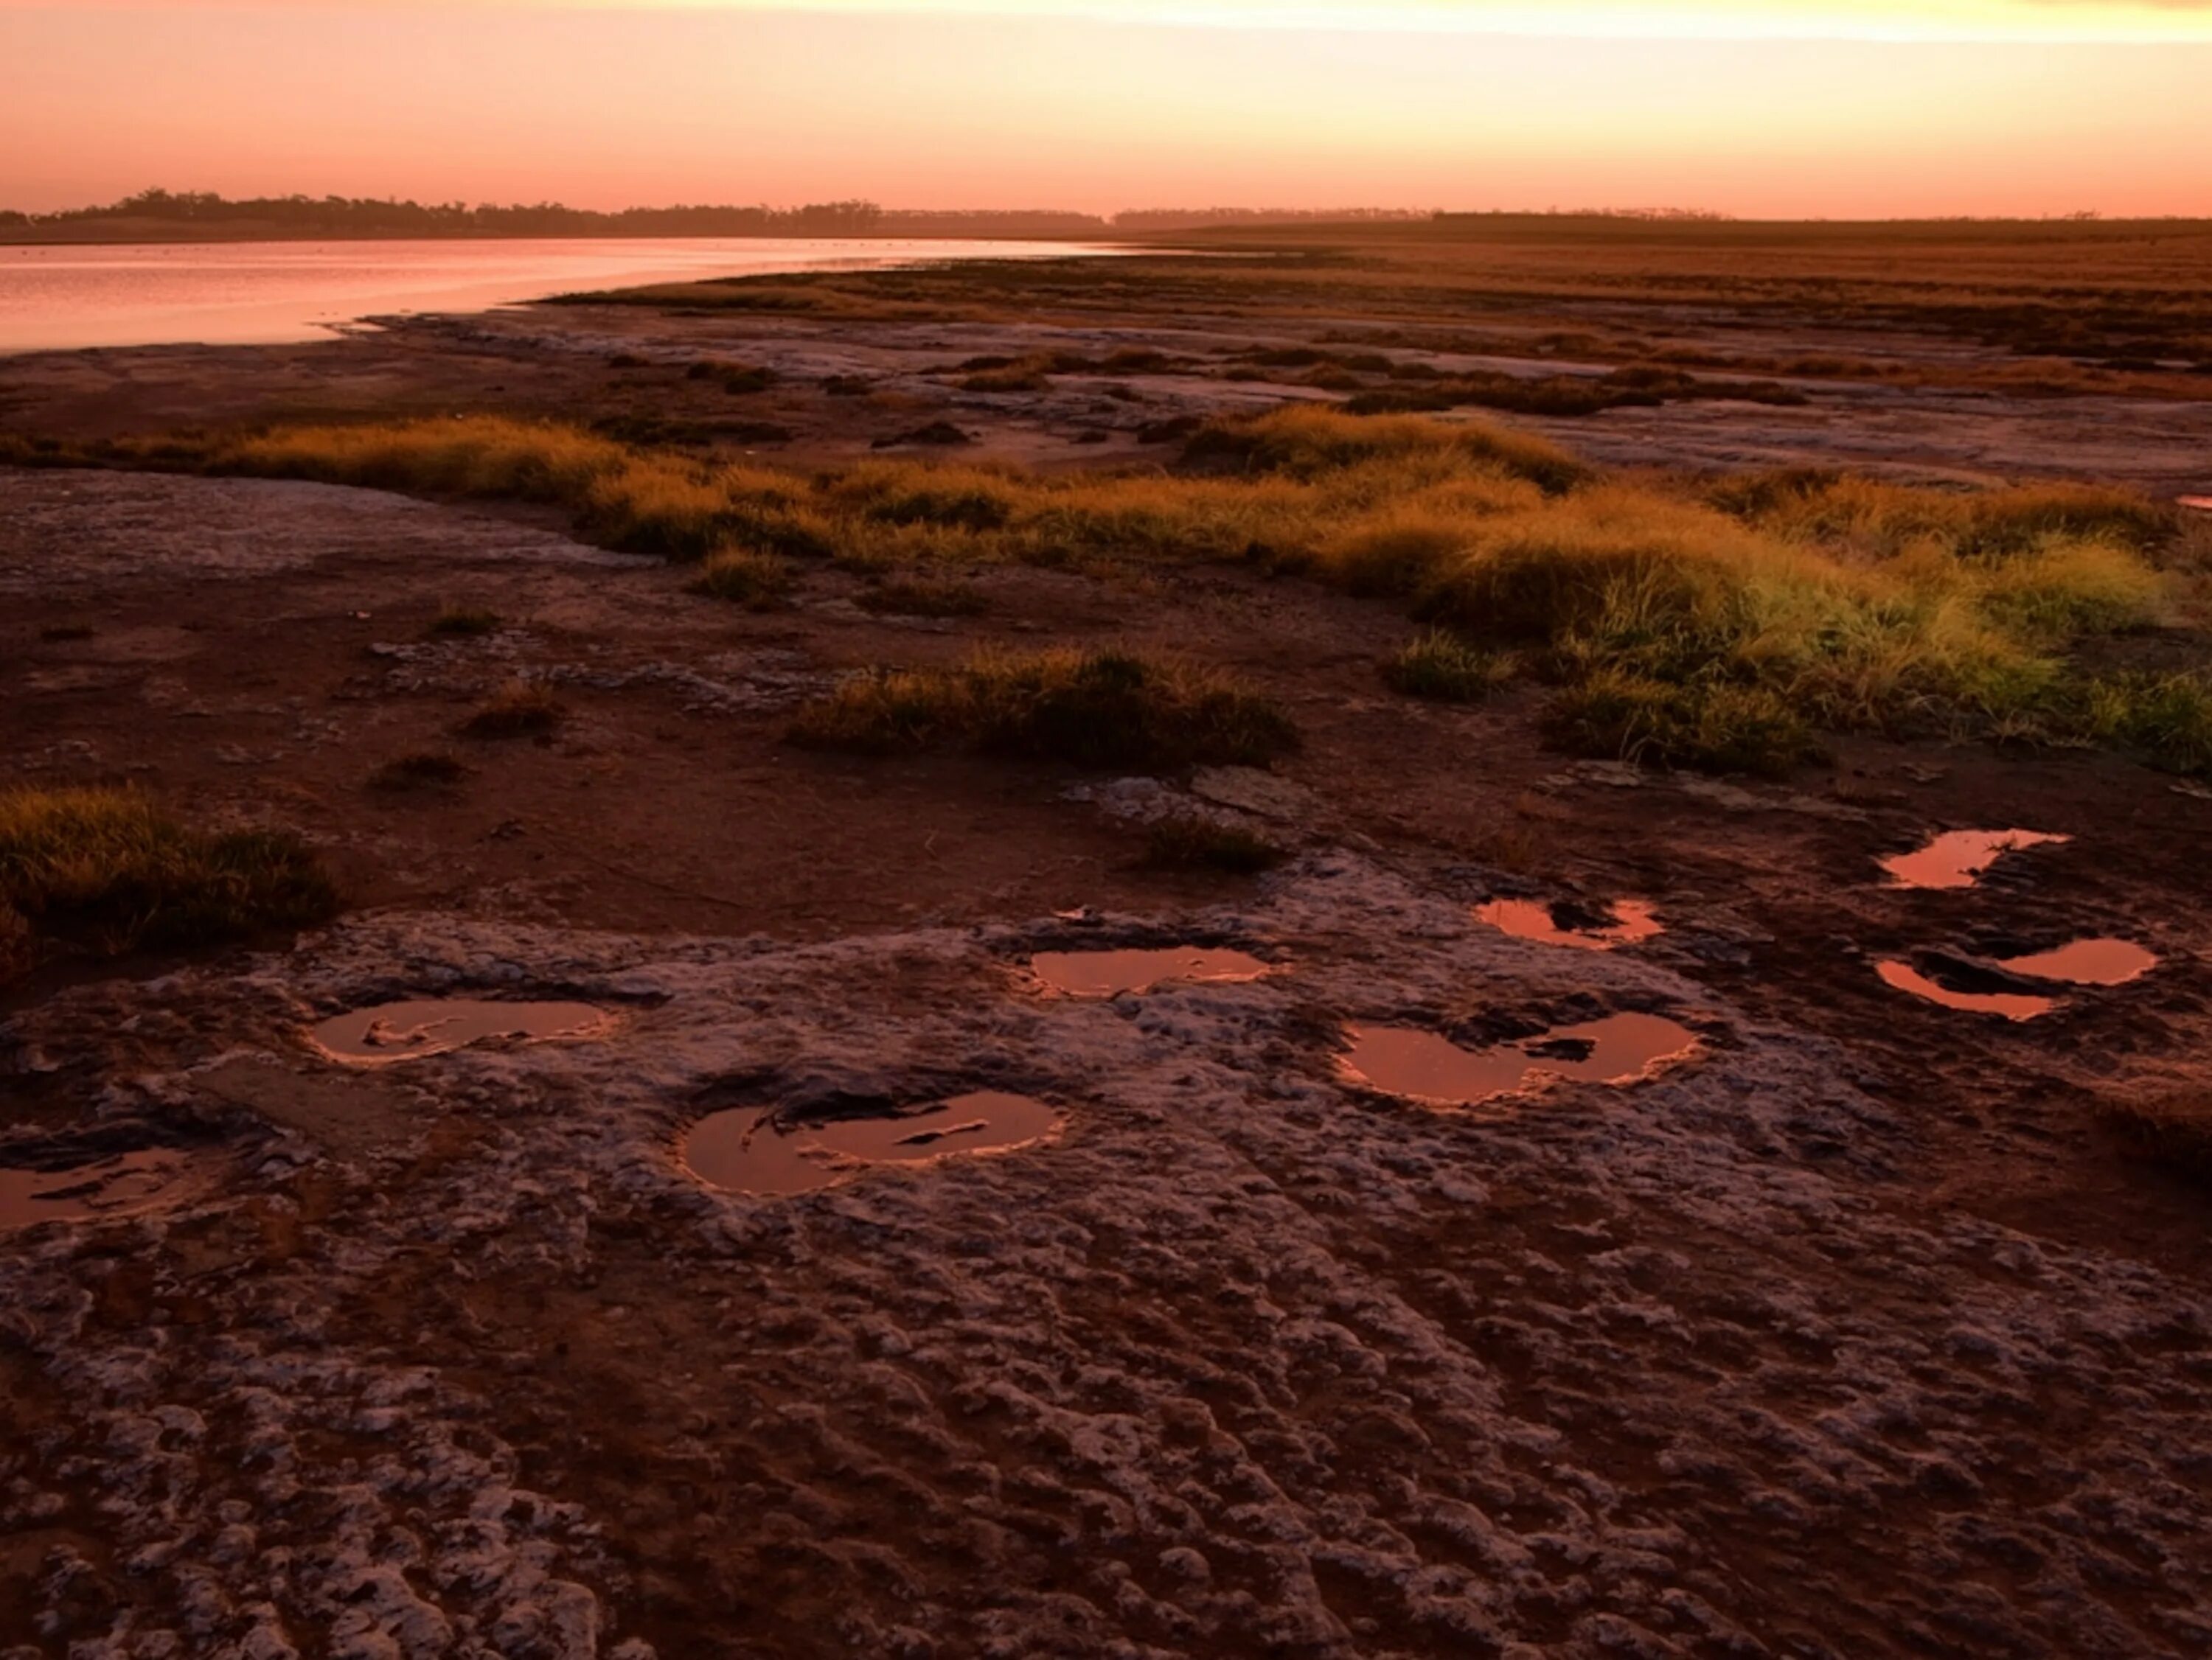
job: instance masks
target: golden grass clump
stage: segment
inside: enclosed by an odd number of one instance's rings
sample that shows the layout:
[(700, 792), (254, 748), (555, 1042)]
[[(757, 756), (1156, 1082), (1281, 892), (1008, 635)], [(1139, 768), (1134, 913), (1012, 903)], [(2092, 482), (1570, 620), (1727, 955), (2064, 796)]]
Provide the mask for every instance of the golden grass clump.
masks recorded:
[(785, 603), (793, 582), (789, 564), (778, 554), (732, 546), (708, 556), (691, 585), (693, 591), (756, 611), (770, 610)]
[(1093, 768), (1170, 769), (1190, 764), (1261, 764), (1297, 748), (1297, 730), (1273, 702), (1218, 674), (1123, 651), (1061, 649), (1029, 654), (989, 654), (949, 669), (880, 669), (849, 679), (828, 696), (802, 708), (789, 731), (792, 741), (805, 746), (882, 754), (950, 744), (966, 744), (987, 752)]
[(236, 938), (265, 928), (301, 926), (325, 920), (337, 910), (336, 891), (311, 848), (290, 833), (269, 830), (202, 831), (188, 827), (136, 792), (112, 789), (17, 790), (0, 795), (0, 972), (25, 971), (46, 953), (113, 955), (147, 947), (191, 947)]
[(1550, 494), (1562, 494), (1589, 477), (1591, 470), (1571, 452), (1544, 439), (1483, 422), (1443, 423), (1413, 416), (1357, 417), (1325, 409), (1296, 404), (1250, 420), (1212, 424), (1192, 438), (1187, 451), (1188, 460), (1246, 472), (1274, 472), (1306, 479), (1369, 463), (1420, 458), (1486, 464), (1537, 485)]

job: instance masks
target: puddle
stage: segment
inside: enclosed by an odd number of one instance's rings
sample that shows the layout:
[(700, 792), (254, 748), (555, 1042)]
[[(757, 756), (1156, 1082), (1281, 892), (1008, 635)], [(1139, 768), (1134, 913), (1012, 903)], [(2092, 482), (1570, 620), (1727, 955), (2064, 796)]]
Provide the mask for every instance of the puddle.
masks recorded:
[(1030, 961), (1030, 970), (1051, 989), (1078, 997), (1108, 998), (1127, 992), (1141, 993), (1167, 983), (1230, 984), (1256, 980), (1273, 972), (1273, 966), (1239, 950), (1188, 948), (1036, 954)]
[(318, 1024), (310, 1033), (313, 1043), (331, 1058), (355, 1064), (380, 1064), (447, 1052), (494, 1038), (536, 1041), (597, 1034), (611, 1025), (611, 1017), (593, 1006), (573, 1003), (529, 1003), (458, 999), (397, 1002), (343, 1014)]
[(1899, 960), (1882, 960), (1876, 963), (1876, 972), (1886, 984), (1946, 1008), (1964, 1012), (1995, 1015), (2020, 1023), (2049, 1014), (2059, 1005), (2056, 997), (2015, 992), (1967, 992), (1944, 986)]
[(190, 1154), (174, 1148), (154, 1148), (110, 1155), (55, 1172), (0, 1166), (0, 1231), (50, 1221), (98, 1220), (133, 1215), (151, 1209), (178, 1193), (191, 1164)]
[(769, 1109), (742, 1108), (714, 1114), (694, 1125), (680, 1149), (684, 1164), (703, 1183), (716, 1189), (766, 1196), (792, 1195), (830, 1186), (872, 1165), (925, 1162), (952, 1155), (1006, 1151), (1034, 1144), (1052, 1133), (1064, 1121), (1056, 1109), (1028, 1096), (984, 1091), (953, 1098), (928, 1112), (896, 1117), (848, 1118), (781, 1127), (775, 1124)]
[(1953, 889), (1970, 888), (2004, 853), (2049, 844), (2065, 844), (2073, 839), (2069, 835), (2018, 829), (1991, 831), (1968, 830), (1941, 833), (1913, 852), (1893, 856), (1880, 862), (1897, 886), (1914, 888)]
[(1437, 1033), (1412, 1027), (1349, 1027), (1350, 1048), (1339, 1060), (1345, 1075), (1389, 1094), (1436, 1106), (1470, 1105), (1535, 1088), (1554, 1080), (1620, 1085), (1633, 1082), (1689, 1053), (1698, 1043), (1695, 1033), (1670, 1019), (1645, 1014), (1620, 1014), (1584, 1025), (1559, 1028), (1542, 1036), (1480, 1051), (1464, 1050)]
[(2184, 496), (2177, 499), (2178, 504), (2182, 509), (2212, 514), (2212, 496)]
[(2060, 981), (2082, 985), (2111, 986), (2132, 982), (2159, 965), (2158, 955), (2133, 942), (2112, 938), (2094, 938), (2078, 941), (2051, 951), (2020, 957), (1999, 960), (1999, 966), (2008, 972), (2038, 979)]
[(1576, 920), (1577, 908), (1525, 900), (1500, 899), (1476, 907), (1478, 919), (1516, 938), (1559, 947), (1600, 950), (1638, 943), (1656, 936), (1664, 931), (1650, 901), (1624, 899), (1610, 908), (1610, 920), (1585, 924)]

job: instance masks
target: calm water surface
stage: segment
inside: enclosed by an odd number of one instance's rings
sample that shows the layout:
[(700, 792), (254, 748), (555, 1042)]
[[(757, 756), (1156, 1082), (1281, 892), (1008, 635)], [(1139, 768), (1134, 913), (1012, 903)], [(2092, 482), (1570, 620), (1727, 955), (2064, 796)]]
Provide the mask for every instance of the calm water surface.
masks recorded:
[(475, 311), (573, 291), (656, 282), (830, 270), (855, 270), (981, 258), (1037, 258), (1105, 251), (1073, 244), (884, 239), (667, 239), (465, 240), (0, 247), (0, 352), (175, 343), (231, 344), (308, 342), (356, 319), (419, 312)]

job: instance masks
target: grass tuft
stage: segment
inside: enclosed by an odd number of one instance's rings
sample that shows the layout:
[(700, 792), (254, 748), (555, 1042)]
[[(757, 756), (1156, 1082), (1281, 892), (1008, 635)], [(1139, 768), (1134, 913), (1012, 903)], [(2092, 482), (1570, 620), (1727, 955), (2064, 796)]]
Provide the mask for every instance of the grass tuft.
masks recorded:
[(416, 752), (392, 759), (373, 771), (368, 780), (371, 788), (384, 791), (398, 792), (456, 785), (467, 776), (468, 769), (457, 757), (441, 752)]
[(496, 633), (502, 627), (504, 620), (499, 614), (488, 609), (448, 605), (442, 609), (428, 627), (428, 633), (433, 638), (477, 638)]
[(1148, 834), (1146, 863), (1154, 868), (1170, 869), (1210, 869), (1234, 875), (1255, 875), (1275, 867), (1289, 857), (1285, 849), (1252, 830), (1193, 815), (1164, 819), (1152, 825)]
[(1571, 754), (1650, 765), (1777, 777), (1821, 757), (1824, 749), (1814, 731), (1780, 694), (1763, 688), (1722, 684), (1684, 685), (1604, 668), (1561, 691), (1545, 714), (1547, 739)]
[(879, 669), (847, 681), (835, 693), (801, 709), (790, 730), (791, 740), (804, 746), (883, 754), (963, 742), (991, 753), (1100, 768), (1169, 769), (1193, 764), (1261, 764), (1297, 747), (1297, 730), (1273, 703), (1218, 674), (1179, 663), (1162, 663), (1125, 651), (1061, 650), (1023, 655), (986, 655), (952, 669)]
[(699, 569), (699, 575), (691, 585), (692, 591), (757, 611), (767, 611), (784, 603), (793, 584), (788, 563), (776, 554), (731, 547), (710, 555)]
[(191, 947), (237, 938), (266, 928), (306, 925), (328, 918), (338, 906), (335, 890), (311, 848), (291, 833), (260, 829), (210, 833), (187, 827), (135, 791), (105, 789), (15, 791), (0, 796), (0, 973), (24, 971), (47, 952), (111, 956), (146, 947)]
[(549, 687), (517, 679), (507, 682), (466, 718), (460, 730), (465, 736), (480, 738), (503, 738), (547, 734), (557, 728), (565, 718), (568, 711)]
[(1413, 639), (1382, 665), (1382, 678), (1392, 688), (1407, 695), (1436, 701), (1465, 703), (1481, 701), (1508, 682), (1516, 671), (1517, 661), (1510, 653), (1474, 647), (1446, 630), (1433, 630)]

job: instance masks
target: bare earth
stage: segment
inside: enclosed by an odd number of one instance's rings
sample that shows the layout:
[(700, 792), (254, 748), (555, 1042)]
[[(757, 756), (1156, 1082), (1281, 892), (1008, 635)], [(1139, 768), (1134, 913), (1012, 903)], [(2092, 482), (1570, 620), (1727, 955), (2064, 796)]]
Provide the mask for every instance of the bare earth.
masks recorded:
[[(1520, 698), (1462, 711), (1391, 697), (1374, 671), (1408, 626), (1389, 609), (1235, 567), (1102, 579), (1017, 568), (979, 574), (990, 611), (955, 623), (871, 615), (855, 577), (812, 572), (791, 610), (754, 616), (687, 594), (682, 571), (581, 546), (550, 522), (315, 485), (44, 470), (0, 474), (0, 784), (138, 780), (201, 820), (301, 827), (344, 881), (343, 921), (257, 950), (46, 974), (0, 1005), (0, 1171), (164, 1151), (179, 1174), (145, 1211), (0, 1233), (0, 1657), (11, 1660), (932, 1657), (2189, 1657), (2212, 1648), (2212, 1259), (2202, 1193), (2124, 1159), (2096, 1123), (2101, 1099), (2208, 1083), (2203, 790), (2111, 759), (1857, 743), (1786, 787), (1644, 774), (1545, 754)], [(947, 414), (991, 453), (1056, 464), (1169, 454), (1140, 424), (1317, 391), (1168, 374), (1025, 396), (951, 393), (930, 367), (1048, 342), (1199, 348), (1200, 324), (836, 323), (593, 308), (425, 324), (323, 348), (62, 354), (0, 365), (0, 418), (78, 436), (323, 410), (508, 403), (781, 426), (763, 453), (830, 459)], [(784, 745), (789, 712), (847, 667), (1046, 640), (1124, 641), (1229, 665), (1291, 710), (1308, 746), (1279, 770), (1118, 780), (958, 756), (854, 761)], [(1681, 464), (1789, 456), (1888, 463), (1922, 476), (2049, 474), (2200, 487), (2212, 415), (2187, 400), (1982, 398), (1882, 387), (1792, 409), (1696, 403), (1542, 426), (1601, 459)], [(795, 1199), (710, 1191), (679, 1162), (685, 1128), (726, 1106), (836, 1112), (991, 1088), (1042, 1098), (1065, 1122), (1042, 1146), (881, 1171)], [(1471, 1047), (1625, 1010), (1666, 1014), (1699, 1036), (1689, 1057), (1631, 1086), (1560, 1085), (1481, 1112), (1436, 1112), (1358, 1088), (1336, 1065), (1346, 1023), (1443, 1026)], [(1885, 988), (1875, 960), (1934, 948), (1998, 958), (2108, 935), (2151, 948), (2160, 966), (2027, 1026), (1949, 1013)], [(307, 1029), (343, 1009), (444, 994), (581, 1001), (617, 1017), (604, 1035), (346, 1069), (310, 1049)], [(1091, 1002), (1049, 996), (1024, 968), (1035, 952), (1188, 942), (1253, 951), (1270, 977)], [(1473, 915), (1498, 895), (1655, 901), (1664, 936), (1612, 954), (1517, 942)], [(2015, 826), (2071, 834), (1955, 893), (1888, 888), (1876, 863), (1938, 829)], [(1262, 828), (1297, 857), (1261, 879), (1160, 873), (1140, 863), (1146, 821), (1175, 811)], [(468, 741), (452, 729), (483, 694), (520, 670), (553, 681), (574, 714), (550, 740)], [(428, 748), (462, 759), (461, 782), (402, 794), (367, 786), (380, 762)], [(777, 367), (783, 387), (738, 400), (683, 377), (701, 354)], [(425, 638), (453, 602), (508, 619), (487, 639)]]

